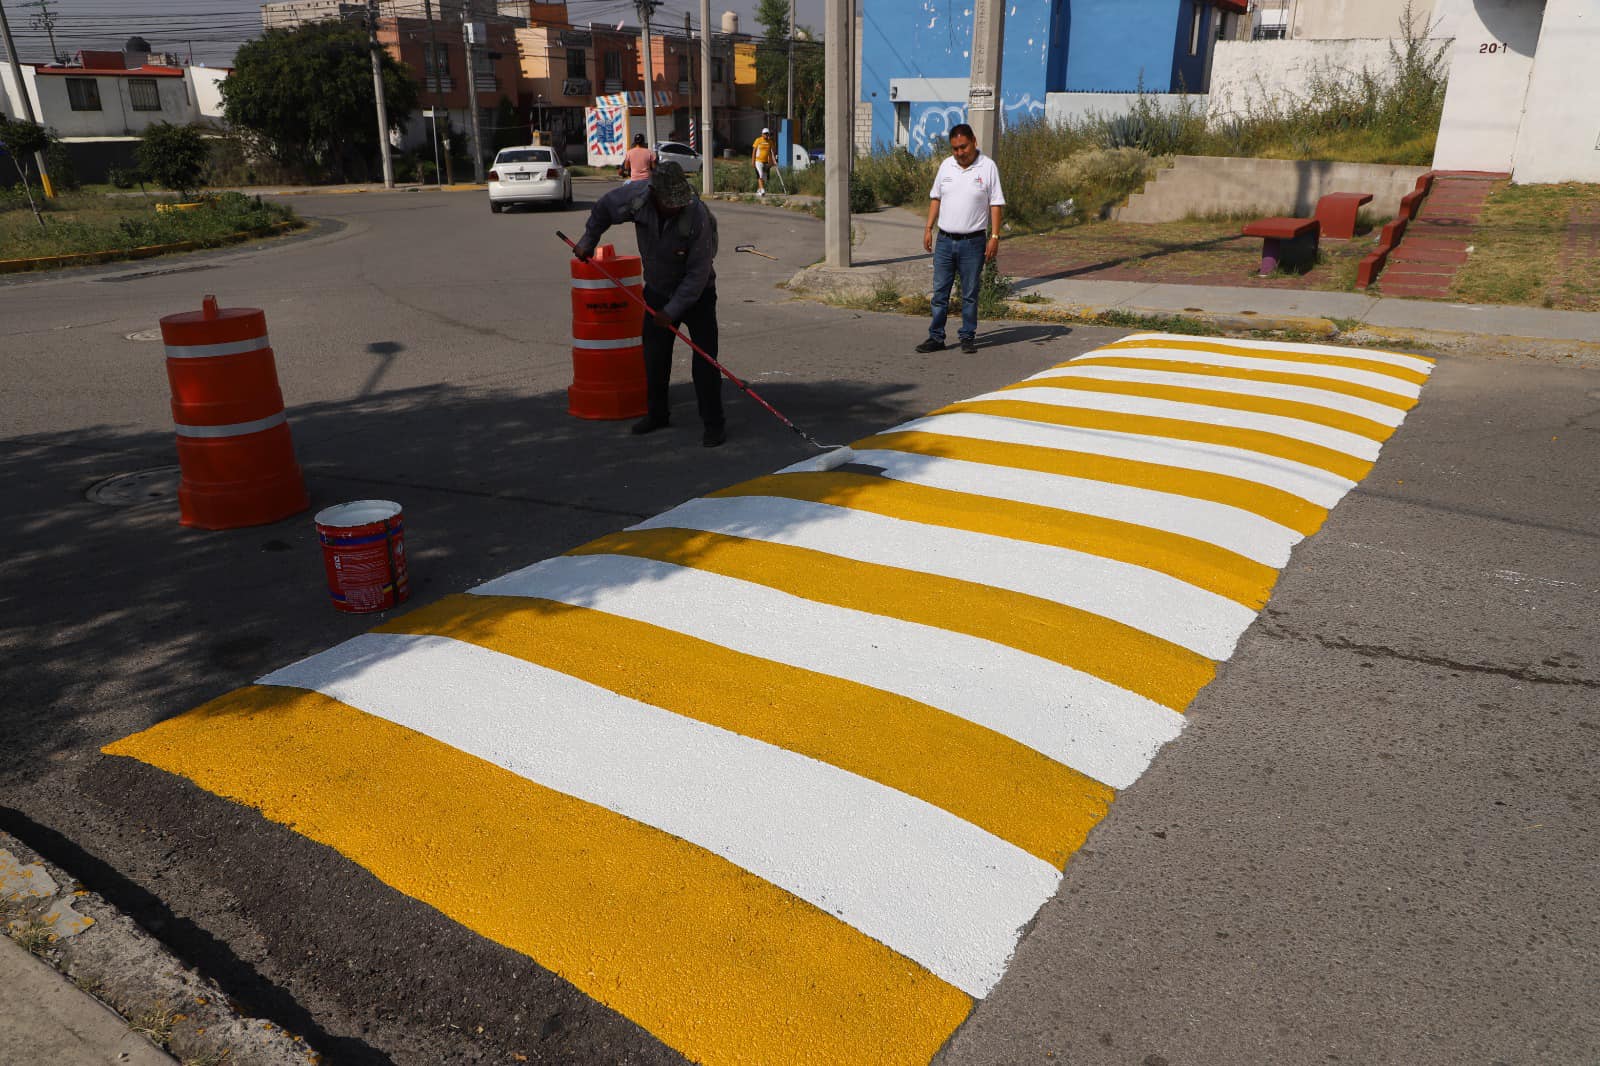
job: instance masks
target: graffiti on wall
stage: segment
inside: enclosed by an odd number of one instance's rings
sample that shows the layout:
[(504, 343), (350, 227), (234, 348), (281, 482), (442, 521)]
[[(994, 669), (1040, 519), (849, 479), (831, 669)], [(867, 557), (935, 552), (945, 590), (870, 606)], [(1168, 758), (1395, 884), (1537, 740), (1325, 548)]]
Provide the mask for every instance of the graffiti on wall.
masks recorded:
[[(965, 104), (957, 103), (913, 104), (912, 123), (909, 131), (907, 148), (914, 154), (924, 154), (933, 150), (936, 142), (948, 138), (949, 130), (958, 124), (967, 121)], [(1002, 103), (1002, 128), (1019, 120), (1043, 116), (1045, 109), (1044, 102), (1026, 93), (1006, 100)]]

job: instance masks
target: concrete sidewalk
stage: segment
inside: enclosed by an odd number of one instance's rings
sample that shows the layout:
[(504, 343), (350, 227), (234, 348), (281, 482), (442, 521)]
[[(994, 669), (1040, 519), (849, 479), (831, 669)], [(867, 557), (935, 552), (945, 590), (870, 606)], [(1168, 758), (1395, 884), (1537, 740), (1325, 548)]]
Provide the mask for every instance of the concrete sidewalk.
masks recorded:
[[(1600, 314), (1503, 305), (1466, 304), (1390, 298), (1358, 293), (1073, 279), (1044, 277), (1017, 279), (1015, 295), (1037, 294), (1051, 301), (1052, 309), (1089, 318), (1110, 311), (1151, 316), (1182, 316), (1207, 321), (1224, 330), (1277, 329), (1332, 333), (1358, 329), (1376, 334), (1391, 330), (1438, 335), (1445, 344), (1451, 336), (1489, 336), (1600, 345)], [(854, 217), (853, 266), (843, 270), (817, 265), (802, 270), (789, 282), (792, 289), (816, 293), (864, 292), (890, 280), (905, 292), (925, 291), (931, 280), (931, 256), (922, 249), (923, 216), (906, 209), (894, 208)], [(1003, 243), (999, 263), (1005, 268)]]
[(46, 1066), (84, 1066), (95, 1063), (117, 1063), (129, 1066), (176, 1066), (176, 1061), (131, 1029), (126, 1021), (105, 1005), (74, 986), (70, 980), (4, 935), (0, 935), (0, 1062)]

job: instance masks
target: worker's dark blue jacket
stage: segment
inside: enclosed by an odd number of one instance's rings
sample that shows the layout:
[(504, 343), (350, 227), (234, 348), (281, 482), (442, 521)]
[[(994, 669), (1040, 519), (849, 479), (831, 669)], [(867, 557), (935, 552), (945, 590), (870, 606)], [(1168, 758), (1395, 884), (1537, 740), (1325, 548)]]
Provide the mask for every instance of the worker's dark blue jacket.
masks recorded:
[(680, 322), (715, 280), (713, 261), (718, 247), (716, 219), (698, 197), (673, 218), (663, 218), (656, 208), (647, 181), (621, 185), (602, 196), (593, 208), (577, 248), (585, 255), (592, 254), (606, 228), (630, 220), (635, 226), (646, 288), (667, 298), (662, 310), (675, 322)]

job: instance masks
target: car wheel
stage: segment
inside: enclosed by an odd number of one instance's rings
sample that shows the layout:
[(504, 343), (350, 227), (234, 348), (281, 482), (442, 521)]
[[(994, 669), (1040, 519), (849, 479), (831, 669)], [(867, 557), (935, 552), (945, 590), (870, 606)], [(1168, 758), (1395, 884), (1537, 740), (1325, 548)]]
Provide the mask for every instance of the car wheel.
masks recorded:
[(491, 200), (489, 205), (492, 213), (497, 214), (501, 213), (504, 206)]

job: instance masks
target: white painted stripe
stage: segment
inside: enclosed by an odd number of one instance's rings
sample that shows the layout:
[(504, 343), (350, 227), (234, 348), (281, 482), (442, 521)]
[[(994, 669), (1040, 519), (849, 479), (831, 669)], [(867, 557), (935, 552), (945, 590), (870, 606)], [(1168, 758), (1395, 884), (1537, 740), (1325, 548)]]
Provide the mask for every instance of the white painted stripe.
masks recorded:
[(598, 350), (611, 350), (642, 346), (642, 337), (636, 336), (631, 338), (611, 339), (580, 339), (574, 335), (571, 339), (571, 344), (575, 348)]
[(929, 803), (824, 763), (630, 699), (529, 662), (449, 638), (403, 634), (365, 634), (262, 679), (262, 683), (310, 688), (559, 791), (611, 810), (712, 851), (839, 918), (973, 996), (982, 997), (998, 981), (1022, 927), (1054, 892), (1060, 873), (1049, 864)]
[(1161, 746), (1179, 735), (1185, 723), (1180, 713), (1096, 677), (1009, 646), (923, 624), (813, 601), (756, 583), (657, 560), (615, 555), (554, 557), (473, 588), (472, 594), (542, 598), (580, 606), (668, 629), (746, 654), (892, 692), (992, 729), (1118, 790), (1132, 785)]
[[(609, 279), (572, 279), (571, 287), (575, 289), (606, 289), (618, 287)], [(623, 286), (635, 286), (642, 285), (642, 275), (637, 274), (618, 278)]]
[(1234, 447), (1128, 433), (1081, 429), (971, 413), (929, 416), (891, 428), (885, 432), (919, 431), (928, 433), (1081, 452), (1222, 474), (1282, 489), (1329, 510), (1354, 486), (1354, 482), (1325, 470), (1273, 456)]
[(1054, 378), (1091, 379), (1200, 389), (1309, 404), (1364, 418), (1392, 427), (1404, 421), (1405, 413), (1395, 408), (1356, 397), (1309, 386), (1281, 384), (1238, 378), (1223, 379), (1181, 372), (1116, 367), (1092, 364), (1080, 365), (1069, 364), (1062, 367), (1052, 368), (1030, 377), (1028, 381), (1047, 381)]
[(238, 341), (201, 345), (165, 345), (165, 353), (168, 358), (202, 358), (241, 354), (263, 349), (269, 346), (268, 336), (264, 334), (260, 336)]
[(1376, 461), (1380, 448), (1379, 442), (1350, 432), (1291, 417), (1244, 411), (1202, 404), (1119, 394), (1038, 387), (1003, 390), (981, 394), (963, 402), (1002, 401), (1028, 402), (1053, 407), (1100, 411), (1110, 413), (1173, 419), (1213, 426), (1261, 431), (1322, 446), (1362, 460)]
[[(1221, 354), (1205, 351), (1134, 347), (1096, 350), (1076, 358), (1113, 357), (1129, 357), (1152, 360), (1196, 363), (1215, 366), (1265, 371), (1280, 374), (1337, 380), (1365, 386), (1407, 398), (1417, 398), (1420, 394), (1420, 386), (1380, 373), (1329, 365), (1292, 362), (1281, 360)], [(1306, 384), (1314, 386), (1317, 382), (1310, 380)]]
[(886, 478), (920, 485), (1092, 515), (1177, 534), (1221, 547), (1258, 562), (1279, 568), (1287, 564), (1292, 546), (1303, 539), (1301, 533), (1250, 512), (1226, 504), (1116, 483), (891, 450), (857, 450), (854, 462), (880, 469)]
[(286, 412), (280, 411), (275, 414), (262, 419), (247, 422), (214, 426), (199, 426), (175, 424), (176, 434), (181, 437), (194, 438), (227, 438), (247, 435), (273, 428), (286, 422)]
[(925, 524), (808, 501), (771, 497), (695, 499), (629, 528), (636, 529), (673, 528), (693, 529), (806, 548), (856, 560), (963, 580), (1043, 598), (1117, 621), (1215, 660), (1226, 659), (1257, 613), (1248, 607), (1170, 576), (1132, 564), (1057, 547), (1018, 541), (998, 536)]
[[(1228, 338), (1215, 343), (1231, 346), (1259, 349), (1265, 353), (1282, 352), (1350, 357), (1385, 363), (1426, 374), (1431, 373), (1433, 364), (1422, 358), (1395, 352), (1320, 344), (1259, 340), (1244, 340)], [(1181, 335), (1143, 333), (1130, 335), (1122, 340), (1156, 340), (1207, 343), (1207, 338)]]

